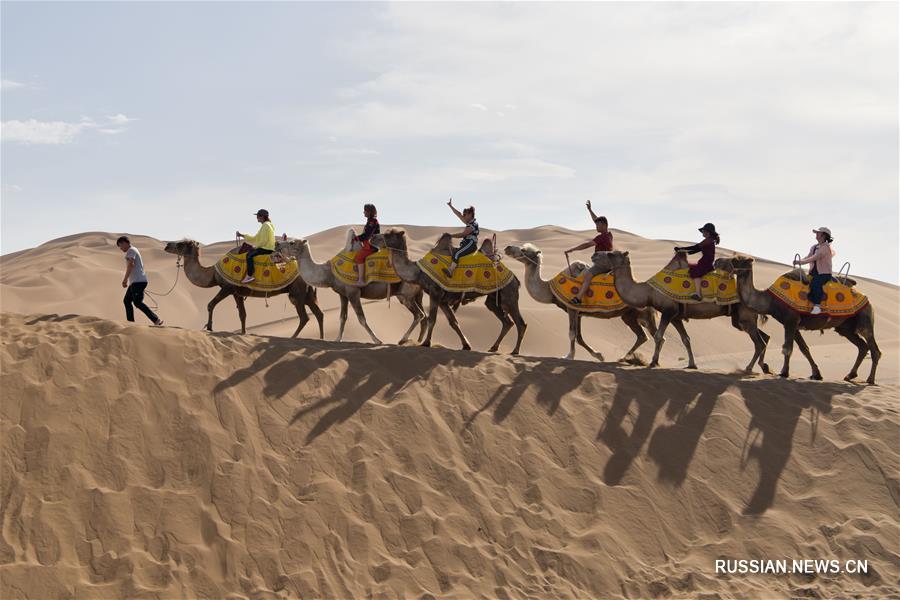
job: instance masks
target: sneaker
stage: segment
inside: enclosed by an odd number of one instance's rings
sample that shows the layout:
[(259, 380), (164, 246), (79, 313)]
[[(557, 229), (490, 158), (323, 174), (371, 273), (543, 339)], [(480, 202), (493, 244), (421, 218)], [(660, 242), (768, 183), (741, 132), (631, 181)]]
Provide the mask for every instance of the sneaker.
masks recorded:
[(578, 297), (574, 297), (570, 302), (571, 304), (575, 305), (579, 305), (583, 302)]
[(448, 278), (452, 278), (453, 274), (449, 269), (445, 268), (441, 270)]
[(246, 284), (255, 281), (255, 277), (251, 276), (247, 276), (243, 278), (241, 282), (242, 284)]
[(702, 297), (701, 296), (697, 294), (693, 294), (691, 297), (692, 300), (698, 301), (702, 301)]
[(817, 315), (822, 313), (822, 308), (818, 305), (814, 305), (811, 311), (812, 316), (813, 315)]

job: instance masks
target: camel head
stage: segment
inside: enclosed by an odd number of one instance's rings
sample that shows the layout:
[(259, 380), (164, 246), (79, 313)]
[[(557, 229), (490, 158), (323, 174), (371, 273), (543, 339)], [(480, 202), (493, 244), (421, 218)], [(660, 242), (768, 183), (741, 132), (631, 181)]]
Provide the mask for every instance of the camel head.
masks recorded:
[(529, 263), (539, 265), (541, 262), (541, 250), (529, 243), (527, 243), (522, 246), (508, 245), (504, 250), (506, 255), (524, 264)]
[(733, 262), (734, 258), (719, 258), (714, 261), (714, 269), (730, 274), (734, 273)]
[(406, 250), (407, 247), (406, 234), (405, 230), (398, 228), (391, 228), (382, 233), (372, 237), (372, 243), (379, 248), (387, 248), (395, 250)]
[(754, 261), (753, 257), (739, 255), (731, 258), (732, 266), (733, 270), (752, 270)]
[(438, 253), (449, 254), (451, 250), (452, 246), (452, 239), (450, 234), (444, 231), (438, 239), (433, 248), (433, 251), (437, 251)]
[(276, 240), (274, 255), (282, 257), (299, 257), (301, 253), (304, 249), (308, 249), (309, 245), (307, 239), (297, 238), (290, 238), (286, 236), (282, 236), (282, 238)]
[(178, 241), (171, 241), (167, 242), (164, 251), (171, 254), (175, 254), (180, 256), (199, 255), (199, 242), (192, 240), (185, 239)]
[(593, 264), (603, 272), (610, 272), (618, 267), (631, 265), (628, 251), (610, 251), (608, 252), (597, 252), (592, 256)]

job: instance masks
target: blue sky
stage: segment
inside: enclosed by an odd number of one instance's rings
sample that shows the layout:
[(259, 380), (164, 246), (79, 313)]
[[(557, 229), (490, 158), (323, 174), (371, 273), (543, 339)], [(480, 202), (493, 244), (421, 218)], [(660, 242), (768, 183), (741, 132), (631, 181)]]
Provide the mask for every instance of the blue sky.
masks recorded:
[(506, 229), (553, 224), (586, 230), (584, 200), (590, 198), (613, 226), (649, 237), (692, 240), (703, 222), (714, 221), (727, 246), (785, 262), (812, 245), (811, 227), (828, 226), (835, 232), (838, 265), (849, 259), (855, 273), (898, 282), (898, 7), (896, 3), (500, 4), (474, 3), (2, 3), (2, 253), (7, 253), (75, 232), (99, 230), (218, 241), (253, 227), (252, 211), (268, 207), (279, 230), (300, 235), (359, 220), (363, 202), (378, 204), (382, 222), (458, 226), (444, 204), (451, 193), (460, 205), (475, 204), (483, 227)]

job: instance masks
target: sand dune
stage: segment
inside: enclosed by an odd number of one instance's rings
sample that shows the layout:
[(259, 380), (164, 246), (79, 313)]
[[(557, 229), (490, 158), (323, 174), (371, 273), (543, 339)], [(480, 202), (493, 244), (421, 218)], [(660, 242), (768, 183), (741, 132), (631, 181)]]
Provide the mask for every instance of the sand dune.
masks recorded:
[[(124, 267), (122, 253), (114, 246), (115, 233), (87, 233), (47, 242), (39, 247), (0, 258), (0, 310), (23, 313), (76, 313), (123, 321), (121, 278)], [(743, 367), (752, 355), (752, 347), (746, 335), (733, 329), (727, 318), (708, 321), (691, 321), (688, 326), (700, 369), (730, 372)], [(880, 383), (900, 382), (900, 297), (897, 286), (860, 278), (859, 289), (869, 296), (876, 310), (876, 335), (884, 355), (879, 368)], [(559, 357), (568, 351), (566, 315), (554, 306), (536, 304), (523, 289), (521, 303), (529, 328), (523, 346), (523, 354)], [(499, 246), (535, 242), (544, 252), (546, 279), (566, 266), (562, 251), (592, 236), (590, 232), (577, 232), (552, 225), (533, 229), (497, 232)], [(160, 299), (160, 313), (168, 324), (197, 330), (206, 323), (206, 306), (215, 291), (192, 286), (182, 274), (171, 294)], [(283, 295), (268, 300), (248, 301), (248, 331), (261, 335), (290, 336), (296, 326), (296, 313)], [(649, 240), (626, 232), (614, 231), (617, 247), (630, 250), (636, 279), (649, 278), (670, 259), (673, 241)], [(857, 350), (835, 333), (805, 335), (826, 379), (839, 380), (849, 371)], [(150, 278), (150, 291), (166, 292), (176, 280), (175, 256), (164, 253), (162, 241), (132, 235), (135, 245), (141, 249)], [(587, 320), (584, 325), (585, 337), (611, 361), (623, 356), (633, 341), (632, 333), (619, 321)], [(382, 340), (397, 341), (409, 323), (409, 314), (400, 304), (380, 301), (366, 304), (367, 320)], [(476, 349), (487, 349), (494, 340), (500, 325), (480, 301), (459, 310), (461, 324)], [(342, 248), (347, 227), (337, 227), (309, 237), (314, 258), (323, 263)], [(436, 227), (406, 226), (412, 257), (426, 253), (443, 229)], [(326, 339), (335, 339), (338, 327), (338, 298), (331, 290), (320, 289), (319, 301), (326, 313)], [(686, 354), (676, 334), (672, 331), (662, 353), (663, 366), (685, 366)], [(215, 328), (233, 332), (239, 325), (234, 303), (226, 299), (216, 309)], [(781, 364), (782, 328), (772, 321), (764, 329), (772, 335), (767, 361), (777, 370)], [(760, 260), (755, 280), (760, 287), (767, 285), (788, 267)], [(451, 348), (459, 348), (457, 338), (440, 315), (434, 341)], [(203, 264), (213, 264), (234, 242), (222, 242), (202, 248)], [(366, 342), (370, 341), (351, 313), (344, 340)], [(811, 370), (799, 352), (794, 352), (792, 375), (806, 378)], [(522, 278), (525, 269), (518, 263), (507, 259), (506, 263)], [(508, 353), (515, 341), (510, 335), (500, 349)], [(318, 337), (314, 326), (308, 326), (302, 337)], [(870, 362), (866, 359), (860, 372), (867, 374)], [(642, 350), (646, 357), (653, 351), (648, 343)], [(483, 229), (484, 238), (496, 232)], [(585, 250), (580, 258), (589, 259), (590, 252)], [(580, 348), (576, 356), (587, 357)], [(719, 255), (731, 254), (726, 248)]]
[[(2, 598), (527, 597), (886, 597), (896, 594), (900, 571), (897, 388), (660, 369), (437, 349), (326, 342), (135, 326), (94, 317), (2, 314), (2, 536), (0, 542)], [(716, 577), (712, 561), (725, 558), (867, 558), (869, 575)]]

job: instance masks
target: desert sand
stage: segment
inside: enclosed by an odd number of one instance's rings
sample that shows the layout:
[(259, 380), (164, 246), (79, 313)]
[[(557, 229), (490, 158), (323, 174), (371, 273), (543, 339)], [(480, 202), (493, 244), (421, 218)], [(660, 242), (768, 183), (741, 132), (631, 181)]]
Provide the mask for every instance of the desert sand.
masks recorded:
[[(125, 323), (120, 283), (124, 262), (111, 233), (86, 233), (0, 258), (2, 496), (0, 542), (0, 594), (3, 598), (526, 597), (887, 597), (900, 595), (898, 336), (898, 287), (860, 278), (859, 286), (876, 308), (876, 334), (883, 353), (876, 387), (842, 382), (856, 351), (833, 332), (806, 336), (827, 381), (806, 381), (810, 368), (796, 351), (791, 379), (737, 373), (752, 353), (750, 342), (725, 319), (688, 324), (701, 371), (684, 371), (685, 353), (672, 331), (659, 369), (560, 358), (568, 349), (565, 314), (556, 307), (536, 304), (523, 290), (522, 307), (529, 326), (521, 357), (459, 351), (456, 337), (440, 317), (434, 349), (371, 345), (351, 314), (344, 343), (335, 344), (337, 299), (330, 290), (318, 290), (326, 316), (326, 342), (310, 324), (297, 340), (288, 339), (297, 318), (284, 296), (248, 302), (249, 335), (238, 335), (235, 304), (225, 300), (216, 311), (216, 333), (200, 332), (213, 291), (192, 287), (182, 275), (171, 294), (159, 300), (164, 329)], [(869, 560), (867, 575), (715, 575), (714, 560), (724, 558)], [(591, 234), (544, 227), (497, 233), (500, 246), (533, 242), (545, 251), (545, 279), (564, 267), (563, 250)], [(673, 242), (648, 240), (616, 230), (616, 245), (631, 252), (637, 279), (649, 277), (670, 258)], [(158, 240), (131, 236), (143, 254), (153, 290), (166, 291), (175, 280), (175, 261)], [(584, 336), (611, 361), (624, 354), (633, 339), (624, 324), (586, 319)], [(380, 301), (365, 304), (369, 322), (384, 340), (399, 339), (410, 318), (401, 306)], [(461, 324), (477, 350), (492, 343), (500, 323), (479, 302), (460, 309)], [(342, 246), (345, 227), (309, 236), (315, 258), (324, 262)], [(413, 256), (425, 252), (441, 229), (408, 226)], [(780, 368), (780, 325), (770, 320), (769, 365)], [(756, 285), (770, 283), (786, 266), (759, 262)], [(204, 264), (211, 264), (230, 244), (204, 246)], [(521, 264), (505, 261), (521, 277)]]

